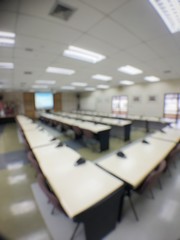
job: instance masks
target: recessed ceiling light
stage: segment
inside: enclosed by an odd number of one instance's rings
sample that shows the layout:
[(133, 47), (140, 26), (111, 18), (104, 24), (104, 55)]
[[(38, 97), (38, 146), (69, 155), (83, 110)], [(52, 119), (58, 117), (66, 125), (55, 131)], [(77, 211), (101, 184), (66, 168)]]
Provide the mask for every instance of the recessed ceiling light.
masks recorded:
[(14, 64), (12, 63), (4, 62), (0, 62), (0, 68), (9, 69), (13, 69), (14, 68)]
[(0, 31), (0, 37), (14, 38), (16, 36), (15, 33), (9, 32), (4, 32)]
[(46, 70), (46, 72), (60, 74), (67, 75), (71, 75), (75, 73), (75, 71), (71, 69), (62, 68), (52, 67), (48, 67)]
[(37, 80), (36, 83), (39, 84), (45, 84), (52, 85), (56, 83), (56, 81), (54, 80)]
[(64, 56), (79, 60), (92, 63), (96, 63), (105, 59), (106, 58), (105, 56), (98, 53), (93, 52), (88, 50), (73, 46), (69, 46), (68, 49), (64, 50), (63, 54)]
[(32, 88), (38, 89), (42, 88), (41, 89), (49, 88), (48, 87), (47, 85), (33, 85)]
[(119, 82), (120, 84), (125, 85), (133, 85), (135, 83), (132, 81), (127, 80), (123, 80)]
[(145, 78), (144, 76), (144, 80), (151, 82), (155, 82), (160, 81), (160, 78), (159, 78), (155, 76), (146, 76)]
[(87, 85), (87, 83), (81, 82), (73, 82), (71, 83), (73, 86), (82, 87), (86, 87)]
[(125, 65), (127, 66), (123, 66), (119, 68), (118, 67), (118, 71), (128, 74), (133, 75), (141, 74), (143, 71), (139, 69), (129, 65)]
[(27, 75), (32, 75), (32, 72), (30, 71), (25, 71), (24, 74)]
[(92, 87), (86, 87), (85, 90), (88, 91), (94, 91), (96, 89)]
[(6, 45), (4, 46), (8, 45), (6, 46), (10, 45), (12, 45), (16, 42), (15, 41), (14, 39), (4, 38), (0, 38), (0, 45)]
[(109, 87), (109, 85), (98, 85), (97, 88), (102, 89), (108, 89)]
[(76, 88), (73, 86), (64, 86), (60, 88), (63, 90), (74, 90)]
[(152, 5), (158, 13), (168, 28), (171, 33), (175, 33), (180, 31), (180, 4), (179, 0), (170, 0), (166, 1), (162, 0), (149, 0)]
[(95, 74), (97, 75), (93, 75), (92, 78), (95, 79), (104, 81), (108, 81), (112, 80), (112, 77), (110, 76), (99, 74)]

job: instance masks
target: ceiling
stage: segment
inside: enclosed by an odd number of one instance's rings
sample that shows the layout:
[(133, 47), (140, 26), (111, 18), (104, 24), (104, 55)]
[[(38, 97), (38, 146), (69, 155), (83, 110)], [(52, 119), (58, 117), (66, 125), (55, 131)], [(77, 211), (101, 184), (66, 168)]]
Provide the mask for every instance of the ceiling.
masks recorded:
[[(150, 4), (148, 0), (61, 0), (77, 9), (68, 21), (62, 20), (49, 15), (50, 12), (55, 3), (55, 0), (0, 0), (0, 31), (12, 32), (16, 33), (15, 43), (14, 47), (0, 47), (0, 62), (13, 62), (15, 66), (13, 70), (5, 69), (0, 69), (0, 81), (3, 87), (15, 90), (30, 90), (36, 80), (56, 80), (56, 84), (50, 87), (52, 90), (61, 91), (61, 87), (65, 85), (71, 85), (72, 82), (86, 82), (88, 86), (95, 87), (99, 84), (103, 84), (102, 81), (92, 79), (92, 75), (97, 74), (102, 74), (112, 76), (114, 80), (107, 82), (111, 87), (118, 86), (120, 80), (132, 80), (136, 83), (145, 82), (143, 77), (151, 75), (159, 77), (162, 81), (180, 79), (180, 33), (171, 34)], [(106, 59), (98, 63), (94, 64), (72, 59), (63, 56), (63, 51), (72, 45), (105, 55)], [(132, 76), (116, 71), (119, 67), (126, 65), (131, 65), (143, 70), (143, 74)], [(73, 69), (77, 72), (70, 76), (55, 74), (45, 72), (48, 66)], [(76, 91), (80, 91), (84, 88), (77, 88)]]

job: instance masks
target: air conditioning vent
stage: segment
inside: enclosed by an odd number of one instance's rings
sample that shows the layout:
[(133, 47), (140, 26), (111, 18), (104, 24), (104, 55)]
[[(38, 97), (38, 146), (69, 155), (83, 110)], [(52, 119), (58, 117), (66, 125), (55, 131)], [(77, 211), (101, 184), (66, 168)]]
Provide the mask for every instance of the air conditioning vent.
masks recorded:
[(30, 71), (25, 71), (24, 74), (27, 75), (31, 75), (33, 73)]
[(66, 21), (69, 20), (69, 19), (76, 10), (76, 9), (60, 1), (59, 1), (57, 2), (56, 2), (50, 13), (50, 15), (55, 17)]

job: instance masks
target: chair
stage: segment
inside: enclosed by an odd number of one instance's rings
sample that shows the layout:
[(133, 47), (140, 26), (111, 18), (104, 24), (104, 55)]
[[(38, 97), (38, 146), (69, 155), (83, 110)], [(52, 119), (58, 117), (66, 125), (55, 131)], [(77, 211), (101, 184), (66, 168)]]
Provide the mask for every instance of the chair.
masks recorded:
[(180, 144), (179, 144), (174, 148), (176, 149), (172, 150), (172, 152), (167, 156), (166, 160), (167, 166), (166, 168), (169, 174), (169, 176), (172, 176), (170, 169), (170, 166), (171, 162), (174, 166), (175, 169), (176, 167), (176, 157), (177, 155), (180, 151)]
[(86, 145), (91, 148), (97, 151), (98, 153), (100, 150), (100, 145), (99, 141), (95, 139), (93, 132), (92, 132), (89, 130), (83, 129), (83, 139)]
[(62, 126), (62, 130), (63, 130), (65, 135), (71, 138), (74, 138), (74, 132), (69, 125), (63, 123)]
[[(159, 183), (160, 189), (162, 189), (162, 185), (160, 181), (160, 176), (165, 169), (166, 167), (166, 162), (165, 160), (161, 162), (156, 169), (151, 172), (143, 182), (135, 191), (136, 192), (141, 195), (147, 190), (149, 190), (151, 194), (152, 199), (154, 199), (154, 194), (152, 190), (152, 186), (158, 181)], [(129, 197), (130, 204), (134, 214), (137, 221), (139, 221), (139, 219), (133, 203), (131, 197), (131, 193), (130, 189), (127, 193), (128, 199)]]
[(34, 157), (33, 153), (31, 152), (33, 151), (29, 151), (27, 154), (28, 160), (29, 160), (36, 171), (37, 175), (39, 173), (41, 173), (41, 170), (38, 163)]
[[(67, 216), (59, 201), (53, 192), (50, 188), (50, 187), (47, 182), (44, 176), (42, 175), (44, 174), (38, 174), (38, 179), (37, 177), (38, 183), (39, 185), (42, 190), (48, 199), (48, 203), (49, 201), (53, 206), (51, 213), (52, 214), (54, 214), (55, 209), (57, 209), (64, 213)], [(79, 223), (77, 223), (77, 224), (70, 239), (71, 240), (73, 240), (76, 232), (77, 232), (79, 225)]]
[(75, 138), (78, 139), (82, 136), (82, 131), (79, 127), (75, 126), (72, 126), (72, 128), (75, 134)]
[(54, 214), (55, 207), (56, 208), (60, 210), (60, 211), (64, 212), (57, 198), (53, 193), (48, 184), (44, 176), (40, 173), (39, 172), (37, 179), (39, 185), (44, 193), (48, 199), (48, 202), (52, 203), (53, 207), (51, 213), (52, 214)]

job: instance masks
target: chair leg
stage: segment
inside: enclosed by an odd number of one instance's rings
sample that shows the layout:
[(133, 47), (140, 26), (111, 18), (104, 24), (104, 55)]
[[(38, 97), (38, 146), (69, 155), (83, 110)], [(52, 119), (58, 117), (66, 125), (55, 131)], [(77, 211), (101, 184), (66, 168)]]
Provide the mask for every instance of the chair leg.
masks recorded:
[(173, 163), (175, 170), (177, 168), (175, 160), (174, 159)]
[(55, 207), (53, 206), (51, 213), (53, 216), (55, 209)]
[(71, 240), (73, 240), (76, 233), (79, 227), (80, 223), (78, 223), (75, 228), (73, 233), (70, 239)]
[(133, 202), (131, 198), (131, 193), (128, 193), (128, 196), (131, 207), (133, 211), (135, 217), (138, 222), (139, 220), (139, 219), (134, 206)]
[(154, 199), (154, 195), (152, 189), (151, 188), (149, 189), (152, 199)]
[(169, 177), (172, 177), (171, 170), (170, 172), (170, 167), (168, 165), (167, 170), (169, 174)]
[(160, 190), (162, 190), (162, 184), (160, 178), (158, 180)]

